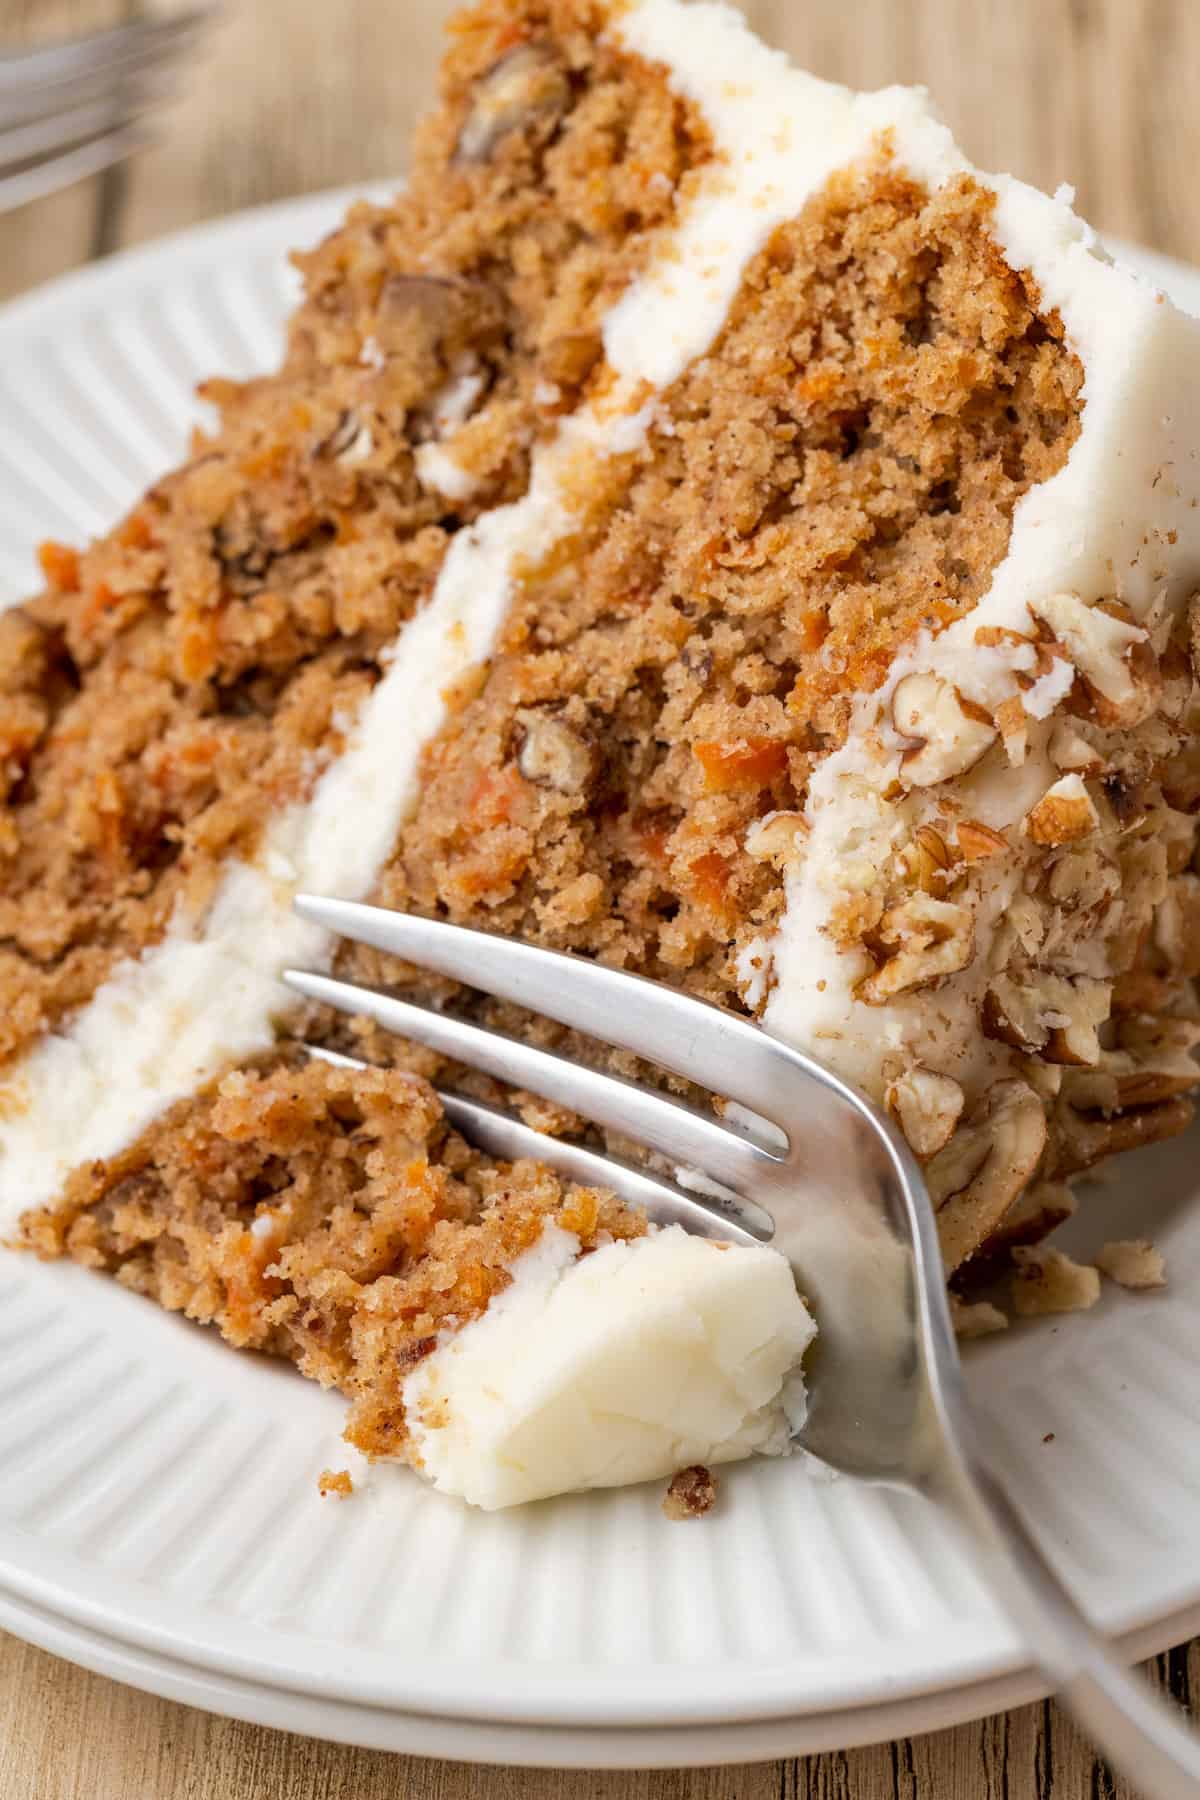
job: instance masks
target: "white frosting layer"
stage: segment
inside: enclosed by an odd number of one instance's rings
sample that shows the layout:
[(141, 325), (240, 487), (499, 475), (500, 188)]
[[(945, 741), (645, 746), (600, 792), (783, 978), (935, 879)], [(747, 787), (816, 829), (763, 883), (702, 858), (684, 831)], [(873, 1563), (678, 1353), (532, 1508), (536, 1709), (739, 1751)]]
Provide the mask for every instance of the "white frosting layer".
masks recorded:
[(270, 1047), (275, 1019), (293, 1000), (278, 978), (287, 965), (321, 966), (329, 954), (325, 937), (292, 912), (293, 896), (304, 889), (356, 900), (368, 894), (414, 798), (421, 750), (444, 722), (447, 690), (472, 666), (487, 658), (509, 605), (514, 562), (544, 554), (571, 522), (562, 484), (579, 456), (634, 449), (644, 436), (649, 414), (623, 408), (624, 389), (605, 404), (566, 420), (556, 439), (535, 457), (529, 492), (522, 500), (485, 515), (454, 538), (431, 599), (403, 630), (383, 677), (361, 710), (342, 755), (324, 772), (308, 804), (291, 808), (271, 822), (254, 864), (236, 863), (224, 874), (215, 900), (202, 920), (181, 914), (158, 946), (123, 964), (64, 1029), (40, 1040), (9, 1077), (0, 1096), (0, 1228), (9, 1228), (26, 1208), (50, 1201), (72, 1166), (119, 1152), (170, 1104), (192, 1092), (231, 1062)]
[[(747, 262), (839, 166), (871, 154), (886, 131), (896, 163), (933, 190), (968, 172), (997, 196), (992, 229), (1011, 266), (1033, 273), (1047, 309), (1057, 309), (1085, 372), (1083, 426), (1063, 469), (1019, 503), (1007, 554), (979, 608), (935, 639), (920, 639), (898, 660), (881, 692), (861, 698), (847, 745), (817, 769), (807, 807), (811, 831), (789, 888), (787, 913), (770, 951), (773, 983), (764, 1023), (879, 1096), (884, 1057), (898, 1047), (974, 1087), (1011, 1060), (1008, 1051), (979, 1035), (979, 1002), (990, 970), (985, 956), (939, 989), (868, 1007), (853, 992), (872, 965), (864, 952), (841, 952), (825, 931), (833, 905), (858, 880), (872, 887), (890, 852), (909, 839), (927, 804), (920, 794), (900, 805), (882, 796), (894, 786), (902, 744), (887, 707), (898, 679), (918, 669), (936, 670), (989, 710), (1017, 692), (1018, 653), (980, 653), (973, 638), (982, 624), (1031, 630), (1028, 602), (1067, 589), (1086, 599), (1120, 598), (1142, 617), (1160, 590), (1178, 604), (1200, 579), (1200, 328), (1141, 279), (1112, 265), (1062, 193), (1052, 199), (1007, 176), (982, 176), (968, 164), (920, 90), (892, 88), (864, 95), (815, 79), (754, 39), (738, 11), (713, 1), (641, 0), (620, 23), (629, 47), (669, 66), (673, 83), (699, 105), (726, 157), (711, 170), (679, 231), (677, 255), (664, 261), (613, 310), (605, 336), (609, 352), (653, 381), (676, 355), (701, 355), (726, 315)], [(1038, 724), (1061, 696), (1058, 672), (1024, 698), (1033, 720), (1028, 761), (1014, 771), (997, 749), (956, 793), (975, 817), (997, 829), (1017, 823), (1054, 778)], [(1010, 875), (989, 881), (976, 918), (977, 940), (990, 939), (1012, 896)], [(762, 996), (766, 960), (757, 945), (741, 976), (751, 1005)]]
[(445, 1339), (409, 1376), (404, 1389), (405, 1412), (423, 1472), (440, 1489), (489, 1510), (569, 1491), (661, 1478), (694, 1463), (713, 1465), (757, 1453), (782, 1454), (804, 1416), (804, 1389), (798, 1366), (815, 1329), (784, 1257), (768, 1249), (726, 1248), (670, 1227), (631, 1243), (614, 1242), (581, 1258), (576, 1236), (551, 1225), (514, 1266), (512, 1283), (475, 1321)]

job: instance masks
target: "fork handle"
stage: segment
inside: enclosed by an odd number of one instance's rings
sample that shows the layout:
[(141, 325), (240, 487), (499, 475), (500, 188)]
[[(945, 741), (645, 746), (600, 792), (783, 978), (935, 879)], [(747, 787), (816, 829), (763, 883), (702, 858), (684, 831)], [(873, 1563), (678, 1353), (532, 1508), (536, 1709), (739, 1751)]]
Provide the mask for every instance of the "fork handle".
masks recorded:
[(940, 1492), (980, 1548), (997, 1600), (1022, 1629), (1044, 1674), (1052, 1681), (1060, 1699), (1113, 1764), (1149, 1800), (1197, 1800), (1200, 1795), (1200, 1737), (1184, 1716), (1159, 1699), (1143, 1680), (1121, 1662), (1089, 1622), (1042, 1551), (1004, 1485), (977, 1443), (952, 1473), (949, 1492)]

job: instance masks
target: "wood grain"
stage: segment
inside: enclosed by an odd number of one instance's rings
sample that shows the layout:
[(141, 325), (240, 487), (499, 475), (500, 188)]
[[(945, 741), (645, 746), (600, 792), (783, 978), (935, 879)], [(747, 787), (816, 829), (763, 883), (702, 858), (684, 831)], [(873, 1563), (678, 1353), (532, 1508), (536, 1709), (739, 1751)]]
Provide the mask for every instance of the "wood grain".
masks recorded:
[[(708, 1771), (604, 1775), (473, 1769), (345, 1749), (208, 1717), (79, 1671), (13, 1639), (0, 1637), (0, 1797), (9, 1800), (481, 1800), (925, 1800), (1130, 1800), (1130, 1789), (1111, 1782), (1067, 1718), (1049, 1703), (916, 1740), (798, 1761)], [(819, 73), (862, 86), (924, 80), (967, 149), (983, 167), (1008, 168), (1045, 187), (1075, 181), (1082, 209), (1102, 228), (1200, 261), (1200, 112), (1194, 101), (1200, 42), (1199, 0), (745, 0), (758, 28)], [(0, 295), (15, 293), (79, 263), (107, 244), (134, 242), (228, 210), (311, 189), (396, 173), (413, 116), (430, 89), (438, 39), (450, 0), (226, 0), (225, 14), (159, 144), (126, 171), (0, 221)], [(80, 29), (173, 0), (0, 0), (0, 41)], [(1153, 1676), (1186, 1704), (1200, 1689), (1200, 1642), (1157, 1660)]]

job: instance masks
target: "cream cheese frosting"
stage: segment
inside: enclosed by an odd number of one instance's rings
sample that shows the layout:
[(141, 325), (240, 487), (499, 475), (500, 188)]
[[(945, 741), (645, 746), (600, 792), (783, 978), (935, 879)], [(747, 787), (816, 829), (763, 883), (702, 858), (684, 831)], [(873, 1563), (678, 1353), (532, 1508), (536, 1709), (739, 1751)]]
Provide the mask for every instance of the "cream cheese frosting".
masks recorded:
[(715, 1465), (758, 1453), (783, 1454), (805, 1416), (805, 1391), (799, 1364), (816, 1330), (785, 1259), (774, 1250), (718, 1245), (670, 1227), (629, 1242), (612, 1242), (580, 1258), (578, 1237), (551, 1224), (513, 1266), (511, 1283), (476, 1320), (443, 1338), (406, 1380), (403, 1400), (417, 1467), (438, 1489), (490, 1510), (566, 1492), (664, 1477), (693, 1464)]

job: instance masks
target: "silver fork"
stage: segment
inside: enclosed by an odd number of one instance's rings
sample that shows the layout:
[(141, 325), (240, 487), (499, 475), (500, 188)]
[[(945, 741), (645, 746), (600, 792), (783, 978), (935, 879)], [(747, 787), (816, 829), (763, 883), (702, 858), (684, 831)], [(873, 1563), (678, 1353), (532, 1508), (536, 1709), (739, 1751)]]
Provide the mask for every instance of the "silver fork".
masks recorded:
[(146, 117), (175, 92), (179, 72), (215, 11), (208, 6), (163, 18), (133, 22), (63, 43), (0, 54), (0, 211), (9, 210), (95, 174), (127, 158), (151, 139)]
[(283, 977), (295, 992), (393, 1031), (517, 1088), (533, 1091), (712, 1179), (730, 1192), (729, 1201), (708, 1200), (648, 1170), (539, 1133), (502, 1110), (444, 1094), (448, 1116), (464, 1136), (503, 1161), (532, 1156), (582, 1183), (604, 1186), (643, 1208), (652, 1220), (747, 1244), (768, 1241), (789, 1257), (820, 1326), (807, 1372), (811, 1406), (796, 1443), (843, 1473), (912, 1490), (944, 1506), (965, 1530), (997, 1600), (1021, 1629), (1042, 1673), (1116, 1766), (1154, 1800), (1195, 1800), (1200, 1791), (1200, 1739), (1120, 1663), (1088, 1622), (1044, 1555), (1013, 1500), (970, 1411), (948, 1309), (934, 1213), (918, 1162), (884, 1114), (836, 1076), (743, 1018), (650, 981), (576, 957), (434, 921), (338, 900), (301, 896), (295, 907), (308, 921), (627, 1050), (740, 1105), (736, 1123), (452, 1016), (319, 973), (290, 970)]

